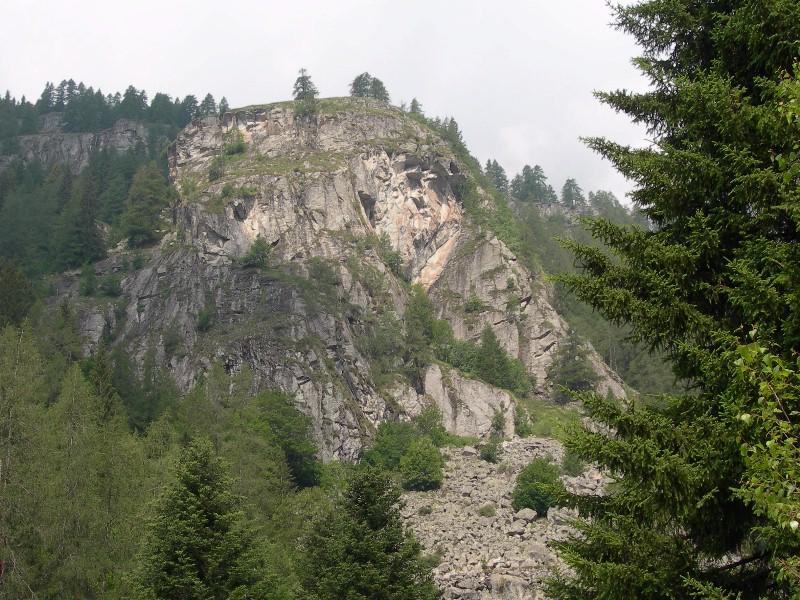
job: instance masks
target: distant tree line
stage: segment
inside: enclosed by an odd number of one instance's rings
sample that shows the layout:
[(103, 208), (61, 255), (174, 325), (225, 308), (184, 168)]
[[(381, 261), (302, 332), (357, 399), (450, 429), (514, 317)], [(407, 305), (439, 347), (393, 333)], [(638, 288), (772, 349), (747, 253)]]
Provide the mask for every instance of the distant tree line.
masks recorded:
[[(156, 93), (149, 102), (146, 91), (130, 86), (122, 93), (104, 94), (101, 90), (70, 79), (61, 81), (57, 86), (49, 81), (36, 102), (32, 103), (23, 96), (20, 100), (14, 99), (8, 90), (0, 102), (0, 141), (7, 140), (19, 135), (36, 133), (39, 129), (39, 115), (54, 112), (63, 114), (63, 130), (69, 132), (95, 132), (111, 127), (118, 119), (130, 119), (182, 128), (194, 118), (226, 112), (229, 108), (227, 100), (223, 96), (218, 106), (210, 92), (200, 101), (193, 95), (173, 98), (166, 93)], [(13, 152), (14, 147), (6, 143), (5, 152)]]

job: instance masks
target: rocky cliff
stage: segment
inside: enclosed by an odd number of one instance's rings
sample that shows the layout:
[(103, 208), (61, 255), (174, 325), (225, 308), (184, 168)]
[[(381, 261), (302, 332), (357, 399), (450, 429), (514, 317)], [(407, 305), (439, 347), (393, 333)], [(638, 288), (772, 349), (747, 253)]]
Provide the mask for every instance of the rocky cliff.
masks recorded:
[[(63, 132), (62, 113), (50, 113), (42, 116), (40, 132), (36, 134), (19, 136), (16, 140), (18, 144), (17, 156), (27, 163), (39, 163), (46, 167), (57, 165), (67, 166), (75, 175), (88, 164), (92, 153), (101, 150), (112, 150), (121, 154), (142, 144), (146, 145), (150, 137), (146, 125), (141, 122), (127, 119), (119, 119), (111, 128), (95, 133), (77, 133)], [(0, 156), (0, 173), (10, 162), (12, 157)]]
[[(495, 410), (505, 411), (509, 433), (513, 427), (514, 400), (509, 394), (434, 364), (415, 388), (401, 377), (376, 377), (369, 341), (386, 315), (402, 317), (410, 282), (426, 287), (440, 317), (448, 319), (459, 339), (476, 338), (486, 324), (493, 327), (506, 351), (519, 358), (537, 379), (539, 393), (547, 392), (546, 370), (568, 327), (549, 303), (550, 287), (539, 273), (528, 270), (492, 232), (475, 224), (456, 192), (469, 173), (435, 131), (396, 109), (359, 100), (331, 99), (322, 101), (315, 121), (296, 121), (291, 103), (246, 108), (192, 123), (179, 136), (170, 150), (170, 174), (180, 196), (168, 215), (171, 223), (159, 246), (148, 251), (146, 266), (124, 276), (122, 308), (82, 304), (82, 321), (89, 347), (108, 331), (140, 361), (150, 349), (167, 365), (181, 388), (188, 389), (217, 360), (231, 373), (249, 366), (257, 389), (277, 386), (294, 395), (300, 408), (312, 417), (323, 457), (355, 457), (381, 420), (412, 415), (430, 402), (440, 406), (450, 429), (464, 435), (485, 435)], [(260, 238), (269, 248), (268, 268), (248, 268), (242, 261)], [(593, 360), (603, 377), (601, 387), (622, 393), (621, 381), (594, 355)], [(120, 270), (126, 255), (122, 247), (98, 267), (99, 272)], [(400, 261), (391, 269), (379, 238), (385, 235)], [(45, 155), (53, 142), (25, 141)], [(64, 292), (74, 293), (75, 284), (68, 284)], [(489, 211), (489, 195), (480, 193)]]

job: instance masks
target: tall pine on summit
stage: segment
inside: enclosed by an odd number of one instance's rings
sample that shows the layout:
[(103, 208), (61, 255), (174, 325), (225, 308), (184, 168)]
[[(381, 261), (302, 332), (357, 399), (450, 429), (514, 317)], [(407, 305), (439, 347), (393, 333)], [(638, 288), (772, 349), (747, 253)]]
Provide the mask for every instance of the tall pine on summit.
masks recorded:
[[(766, 448), (765, 430), (752, 424), (751, 414), (763, 414), (764, 391), (743, 377), (734, 357), (750, 333), (779, 360), (795, 364), (800, 346), (800, 287), (798, 113), (787, 111), (785, 90), (797, 88), (796, 63), (800, 54), (800, 4), (795, 0), (696, 1), (649, 0), (615, 8), (617, 26), (634, 36), (644, 52), (635, 62), (652, 84), (647, 93), (620, 91), (598, 94), (602, 101), (647, 127), (655, 143), (647, 149), (634, 149), (603, 139), (589, 139), (587, 143), (638, 185), (632, 198), (653, 223), (653, 231), (616, 226), (605, 220), (592, 221), (589, 230), (608, 249), (568, 242), (583, 272), (561, 278), (577, 295), (615, 323), (629, 325), (633, 338), (669, 355), (677, 376), (691, 387), (692, 394), (626, 404), (589, 394), (583, 398), (592, 419), (608, 425), (615, 435), (578, 431), (569, 445), (620, 479), (605, 498), (573, 499), (590, 519), (581, 523), (582, 534), (558, 546), (573, 572), (550, 582), (549, 596), (559, 599), (614, 598), (796, 598), (800, 592), (797, 478), (754, 467), (753, 449)], [(798, 438), (797, 394), (777, 398), (784, 445)], [(762, 497), (768, 491), (780, 506), (794, 506), (783, 521)]]

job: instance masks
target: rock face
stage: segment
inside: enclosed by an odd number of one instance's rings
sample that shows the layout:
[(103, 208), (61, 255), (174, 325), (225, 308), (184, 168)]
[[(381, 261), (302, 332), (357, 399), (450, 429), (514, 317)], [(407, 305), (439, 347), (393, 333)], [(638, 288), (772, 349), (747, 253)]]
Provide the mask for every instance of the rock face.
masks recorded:
[[(437, 366), (429, 367), (417, 389), (401, 380), (379, 385), (371, 372), (377, 367), (368, 347), (378, 322), (387, 312), (402, 317), (409, 281), (425, 285), (439, 315), (449, 320), (459, 338), (477, 337), (485, 323), (494, 328), (503, 346), (537, 376), (540, 390), (546, 390), (544, 372), (567, 328), (548, 302), (548, 285), (523, 267), (503, 243), (471, 222), (456, 193), (466, 175), (450, 149), (435, 133), (395, 108), (346, 99), (322, 100), (316, 122), (295, 121), (291, 102), (236, 111), (192, 123), (178, 137), (170, 151), (170, 175), (181, 196), (170, 212), (171, 226), (142, 269), (127, 274), (122, 283), (123, 307), (84, 306), (83, 321), (90, 345), (109, 329), (140, 364), (149, 349), (168, 367), (182, 389), (188, 389), (217, 360), (231, 373), (247, 367), (253, 371), (255, 390), (276, 386), (294, 395), (301, 409), (312, 417), (323, 458), (356, 457), (381, 420), (411, 415), (432, 402), (441, 408), (449, 430), (465, 435), (484, 436), (496, 411), (505, 412), (507, 434), (513, 433), (514, 400), (506, 393)], [(69, 142), (63, 134), (47, 140), (24, 142), (42, 157), (64, 153), (80, 164), (84, 142)], [(243, 268), (240, 262), (259, 238), (269, 244), (269, 269)], [(100, 271), (121, 270), (122, 258), (118, 253), (99, 265)], [(388, 249), (400, 257), (392, 272), (385, 254)], [(605, 385), (620, 387), (613, 373), (603, 371)], [(465, 305), (474, 295), (479, 305), (477, 311)], [(179, 339), (180, 352), (164, 341)], [(202, 313), (208, 322), (199, 328)]]
[(426, 370), (424, 381), (424, 392), (442, 412), (444, 425), (449, 431), (458, 435), (470, 437), (484, 437), (490, 433), (493, 418), (496, 413), (504, 414), (504, 431), (514, 433), (514, 424), (515, 404), (510, 395), (504, 391), (493, 387), (480, 381), (468, 379), (460, 375), (455, 370), (433, 365)]
[[(66, 133), (61, 130), (62, 116), (59, 112), (44, 115), (40, 134), (18, 136), (19, 154), (25, 162), (38, 162), (47, 167), (58, 164), (67, 166), (75, 175), (88, 164), (90, 155), (94, 152), (102, 149), (113, 150), (119, 153), (124, 153), (140, 144), (146, 144), (149, 138), (147, 128), (143, 123), (126, 119), (119, 119), (112, 128), (96, 133)], [(0, 171), (3, 164), (0, 159)]]
[[(451, 448), (444, 451), (447, 457), (444, 482), (440, 490), (428, 492), (409, 492), (404, 495), (403, 514), (409, 526), (429, 554), (436, 555), (440, 561), (433, 574), (446, 599), (516, 600), (542, 598), (540, 588), (542, 580), (559, 561), (547, 545), (549, 541), (566, 538), (570, 531), (565, 522), (573, 513), (567, 509), (551, 508), (545, 518), (528, 509), (516, 512), (511, 507), (511, 496), (517, 475), (534, 457), (549, 457), (557, 462), (563, 458), (563, 447), (552, 439), (518, 438), (503, 443), (499, 464), (495, 465), (481, 460), (472, 448)], [(600, 494), (606, 481), (597, 470), (590, 469), (578, 477), (561, 477), (569, 490), (584, 495)]]

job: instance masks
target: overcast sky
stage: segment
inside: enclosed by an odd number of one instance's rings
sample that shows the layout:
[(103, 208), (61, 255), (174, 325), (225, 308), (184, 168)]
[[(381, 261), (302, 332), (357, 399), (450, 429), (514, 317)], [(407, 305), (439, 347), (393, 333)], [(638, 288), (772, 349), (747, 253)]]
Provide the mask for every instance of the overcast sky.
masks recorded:
[(108, 92), (121, 91), (130, 84), (154, 93), (226, 96), (233, 107), (288, 99), (299, 66), (307, 67), (323, 96), (346, 95), (353, 76), (366, 70), (384, 81), (395, 105), (417, 96), (428, 116), (455, 116), (473, 153), (482, 161), (495, 157), (512, 176), (525, 164), (540, 164), (557, 191), (566, 177), (575, 177), (585, 190), (610, 189), (621, 198), (631, 187), (619, 174), (580, 143), (579, 136), (604, 135), (625, 143), (641, 144), (645, 133), (595, 100), (591, 91), (619, 88), (641, 89), (645, 84), (629, 61), (638, 51), (628, 36), (609, 27), (612, 17), (603, 0), (458, 0), (326, 0), (214, 0), (146, 0), (124, 1), (94, 0), (4, 0), (0, 28), (0, 87), (35, 100), (46, 82), (72, 78)]

